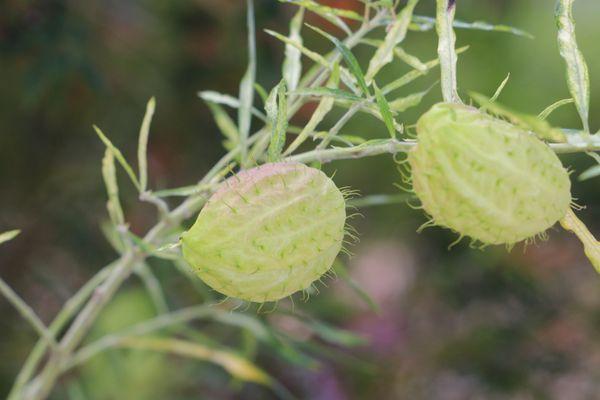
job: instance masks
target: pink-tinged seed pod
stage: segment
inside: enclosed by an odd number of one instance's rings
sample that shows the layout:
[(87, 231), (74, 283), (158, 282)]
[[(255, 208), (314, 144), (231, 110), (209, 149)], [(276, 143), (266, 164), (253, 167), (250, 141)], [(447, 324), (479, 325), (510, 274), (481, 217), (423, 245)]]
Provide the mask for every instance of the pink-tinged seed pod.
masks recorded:
[(505, 121), (497, 119), (474, 108), (463, 105), (442, 103), (434, 106), (420, 118), (417, 124), (418, 144), (409, 154), (408, 160), (411, 166), (413, 187), (425, 210), (432, 218), (432, 223), (450, 228), (463, 236), (468, 236), (485, 244), (512, 244), (542, 233), (564, 217), (569, 209), (571, 200), (569, 176), (554, 152), (545, 144), (533, 135)]
[(182, 237), (182, 249), (184, 257), (204, 282), (214, 289), (228, 296), (254, 302), (274, 301), (308, 288), (315, 281), (328, 271), (342, 247), (346, 214), (344, 196), (329, 177), (319, 170), (297, 163), (270, 163), (241, 172), (223, 182), (201, 211), (195, 223)]

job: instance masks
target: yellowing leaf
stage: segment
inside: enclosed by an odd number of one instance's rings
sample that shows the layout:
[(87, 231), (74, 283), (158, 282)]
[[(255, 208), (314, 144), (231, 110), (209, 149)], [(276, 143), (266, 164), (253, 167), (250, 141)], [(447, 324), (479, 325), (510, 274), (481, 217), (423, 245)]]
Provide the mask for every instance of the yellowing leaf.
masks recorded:
[(234, 353), (229, 351), (213, 349), (197, 343), (175, 339), (168, 339), (145, 337), (129, 337), (121, 340), (119, 344), (123, 347), (150, 350), (175, 354), (182, 356), (211, 362), (220, 366), (235, 378), (248, 382), (252, 382), (267, 386), (272, 386), (273, 381), (269, 375), (261, 369), (246, 359)]

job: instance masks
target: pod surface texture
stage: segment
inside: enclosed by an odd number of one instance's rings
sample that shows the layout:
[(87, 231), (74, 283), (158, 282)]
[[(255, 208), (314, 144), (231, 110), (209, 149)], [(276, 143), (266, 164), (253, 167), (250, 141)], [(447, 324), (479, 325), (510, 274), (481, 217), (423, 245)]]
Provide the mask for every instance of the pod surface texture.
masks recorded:
[(417, 146), (409, 154), (408, 160), (411, 166), (413, 187), (425, 210), (432, 218), (435, 224), (449, 228), (464, 236), (468, 236), (485, 244), (512, 244), (531, 237), (548, 229), (566, 214), (571, 202), (570, 181), (567, 172), (554, 152), (539, 139), (509, 123), (465, 105), (441, 103), (434, 106), (420, 118), (417, 124)]
[(266, 164), (239, 173), (223, 182), (201, 211), (194, 225), (182, 237), (182, 249), (184, 257), (204, 282), (214, 289), (228, 296), (255, 302), (263, 302), (277, 300), (307, 288), (328, 271), (342, 247), (346, 214), (344, 197), (333, 181), (320, 170), (297, 163), (281, 163)]

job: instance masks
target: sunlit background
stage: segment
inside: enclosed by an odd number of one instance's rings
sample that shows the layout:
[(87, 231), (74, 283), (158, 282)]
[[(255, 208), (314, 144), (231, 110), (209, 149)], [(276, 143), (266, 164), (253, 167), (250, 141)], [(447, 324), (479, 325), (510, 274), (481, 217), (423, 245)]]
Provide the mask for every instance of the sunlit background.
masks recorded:
[[(152, 127), (149, 154), (152, 189), (170, 188), (195, 183), (223, 153), (221, 137), (205, 104), (197, 96), (197, 91), (208, 89), (236, 95), (246, 64), (245, 2), (238, 0), (132, 1), (8, 0), (0, 3), (0, 231), (21, 228), (22, 236), (0, 248), (0, 273), (48, 323), (70, 295), (101, 267), (117, 257), (100, 232), (100, 224), (106, 219), (104, 187), (100, 171), (103, 147), (90, 126), (97, 123), (129, 157), (135, 157), (138, 131), (147, 99), (156, 95), (157, 110)], [(464, 242), (447, 251), (455, 237), (451, 232), (435, 228), (415, 233), (426, 217), (402, 204), (360, 210), (363, 216), (352, 221), (362, 240), (351, 249), (355, 256), (347, 262), (351, 275), (382, 308), (377, 315), (347, 285), (335, 280), (299, 308), (327, 322), (362, 335), (367, 341), (349, 348), (334, 346), (330, 352), (312, 352), (321, 363), (319, 368), (292, 366), (264, 351), (258, 353), (257, 362), (301, 399), (595, 399), (600, 391), (600, 278), (585, 258), (578, 240), (558, 228), (551, 229), (549, 241), (526, 248), (473, 250)], [(552, 0), (459, 0), (457, 19), (509, 24), (534, 34), (533, 40), (504, 33), (458, 30), (458, 45), (471, 45), (459, 59), (459, 85), (464, 99), (470, 90), (490, 95), (509, 72), (511, 77), (499, 101), (524, 112), (537, 113), (555, 101), (569, 96), (564, 77), (564, 66), (557, 49)], [(240, 399), (269, 398), (274, 394), (256, 386), (236, 384), (218, 366), (152, 353), (114, 351), (94, 359), (58, 383), (53, 399)], [(256, 0), (258, 82), (270, 89), (280, 78), (283, 44), (261, 31), (265, 28), (286, 32), (295, 7), (274, 1)], [(0, 397), (5, 396), (37, 336), (6, 301), (0, 299)], [(393, 184), (400, 180), (391, 156), (339, 162), (325, 166), (339, 186), (352, 186), (363, 194), (398, 193)], [(600, 54), (598, 50), (600, 1), (580, 0), (575, 3), (578, 41), (588, 61), (592, 83), (592, 130), (600, 130)], [(97, 322), (92, 337), (149, 318), (156, 313), (138, 281), (132, 277)], [(150, 261), (175, 309), (201, 300), (169, 263)], [(580, 214), (595, 235), (600, 234), (600, 192), (597, 179), (578, 183), (576, 171), (571, 175), (577, 202), (588, 207)], [(154, 223), (154, 208), (139, 204), (133, 190), (124, 188), (122, 199), (132, 231), (141, 235)], [(405, 49), (425, 60), (435, 58), (435, 33), (410, 32)], [(366, 138), (385, 138), (385, 125), (360, 114), (343, 131)], [(317, 342), (290, 319), (276, 313), (261, 316), (292, 336), (306, 341), (306, 352)], [(238, 331), (206, 322), (197, 326), (207, 339), (222, 344), (240, 343)], [(578, 128), (580, 123), (573, 107), (565, 106), (552, 115), (551, 122), (559, 126)], [(400, 115), (398, 121), (411, 125), (428, 106), (441, 99), (436, 85), (420, 107)], [(562, 157), (565, 166), (580, 172), (594, 163), (590, 157), (579, 155)], [(395, 94), (399, 95), (429, 88), (439, 79), (436, 71)], [(332, 46), (307, 29), (304, 43), (318, 51), (329, 51)], [(398, 62), (385, 68), (378, 81), (385, 82), (409, 70)], [(434, 1), (422, 0), (416, 12), (432, 16)], [(327, 1), (339, 7), (360, 7), (358, 1)], [(354, 52), (363, 61), (372, 49), (362, 46)], [(310, 116), (308, 107), (294, 121), (300, 125)], [(332, 29), (314, 15), (308, 21)], [(330, 127), (337, 114), (332, 113), (327, 122)]]

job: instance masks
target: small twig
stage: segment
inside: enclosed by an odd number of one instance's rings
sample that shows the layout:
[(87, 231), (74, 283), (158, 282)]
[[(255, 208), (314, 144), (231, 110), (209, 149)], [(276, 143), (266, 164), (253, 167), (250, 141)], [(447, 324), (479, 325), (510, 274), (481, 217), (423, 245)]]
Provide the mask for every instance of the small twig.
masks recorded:
[(0, 278), (0, 291), (22, 316), (48, 344), (51, 348), (55, 348), (57, 345), (55, 338), (33, 310), (4, 280)]

